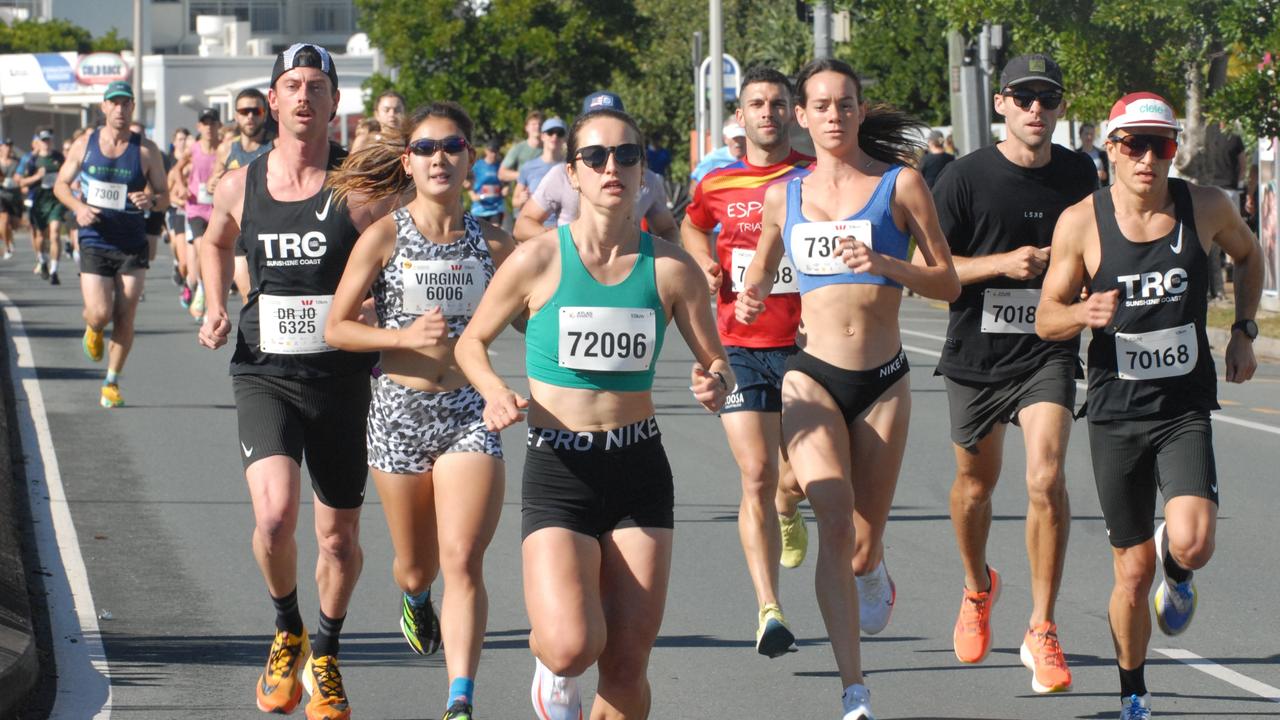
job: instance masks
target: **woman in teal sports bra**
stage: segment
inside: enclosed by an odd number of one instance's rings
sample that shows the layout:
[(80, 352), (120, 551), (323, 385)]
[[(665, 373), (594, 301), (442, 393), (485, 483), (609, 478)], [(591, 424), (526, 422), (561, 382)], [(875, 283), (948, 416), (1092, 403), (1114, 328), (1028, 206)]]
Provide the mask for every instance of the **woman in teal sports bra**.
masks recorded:
[[(581, 212), (575, 222), (522, 243), (498, 271), (454, 350), (458, 364), (485, 400), (484, 418), (490, 430), (501, 430), (528, 416), (529, 428), (522, 492), (524, 594), (532, 629), (529, 641), (537, 662), (530, 697), (540, 720), (580, 720), (583, 712), (575, 678), (597, 663), (600, 682), (590, 718), (647, 718), (651, 701), (646, 666), (663, 617), (671, 561), (674, 494), (671, 471), (662, 446), (650, 389), (666, 323), (673, 320), (695, 357), (690, 390), (707, 411), (717, 412), (734, 380), (711, 313), (708, 291), (700, 269), (683, 249), (639, 231), (634, 205), (642, 182), (644, 139), (630, 116), (610, 109), (579, 116), (569, 135), (569, 178), (581, 194)], [(531, 398), (526, 400), (510, 389), (489, 363), (487, 348), (507, 325), (527, 318), (526, 353)]]
[[(737, 319), (749, 323), (759, 316), (784, 249), (797, 269), (806, 343), (789, 361), (783, 385), (782, 432), (795, 473), (816, 515), (820, 538), (815, 581), (817, 596), (844, 688), (843, 720), (871, 720), (870, 702), (861, 671), (859, 630), (874, 634), (887, 626), (896, 591), (884, 565), (882, 540), (906, 444), (910, 405), (908, 366), (899, 335), (898, 315), (904, 286), (923, 296), (951, 301), (961, 290), (926, 182), (918, 172), (905, 166), (917, 143), (912, 119), (886, 108), (866, 109), (857, 74), (843, 61), (821, 60), (808, 64), (798, 75), (797, 119), (813, 139), (817, 159), (809, 176), (771, 187), (766, 195), (759, 246), (737, 301)], [(917, 239), (917, 257), (908, 260), (908, 235)]]

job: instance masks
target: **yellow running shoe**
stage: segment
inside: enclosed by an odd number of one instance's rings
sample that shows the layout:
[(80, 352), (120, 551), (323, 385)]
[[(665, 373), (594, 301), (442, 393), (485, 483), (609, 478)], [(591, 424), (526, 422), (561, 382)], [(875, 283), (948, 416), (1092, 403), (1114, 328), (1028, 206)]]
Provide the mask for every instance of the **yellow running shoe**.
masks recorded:
[(125, 404), (116, 382), (108, 384), (104, 384), (101, 389), (100, 405), (104, 408), (116, 408), (121, 407)]
[(311, 696), (304, 710), (307, 720), (350, 720), (351, 714), (336, 656), (327, 655), (318, 657), (313, 656), (308, 659), (302, 675), (304, 687)]
[(796, 568), (802, 564), (807, 554), (808, 536), (805, 521), (798, 508), (790, 518), (780, 513), (778, 515), (782, 539), (782, 551), (779, 564), (787, 568)]
[(757, 632), (757, 652), (771, 658), (775, 658), (797, 650), (795, 646), (795, 639), (787, 624), (779, 606), (775, 604), (766, 604), (759, 610), (759, 622)]
[(266, 666), (258, 681), (256, 691), (258, 709), (264, 712), (286, 714), (292, 713), (301, 700), (302, 688), (299, 672), (310, 652), (308, 637), (305, 628), (301, 635), (294, 635), (285, 631), (277, 631), (269, 655)]
[(85, 332), (82, 341), (82, 348), (86, 357), (94, 362), (98, 362), (102, 360), (104, 353), (104, 339), (102, 330), (94, 330), (91, 326), (86, 326)]

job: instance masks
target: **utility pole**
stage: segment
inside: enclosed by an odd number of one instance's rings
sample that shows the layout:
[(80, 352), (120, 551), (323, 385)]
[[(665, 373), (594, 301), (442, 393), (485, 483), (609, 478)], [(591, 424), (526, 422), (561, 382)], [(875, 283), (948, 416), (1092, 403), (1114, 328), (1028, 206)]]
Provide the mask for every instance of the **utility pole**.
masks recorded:
[(824, 59), (832, 56), (832, 39), (831, 35), (832, 19), (830, 5), (828, 0), (819, 0), (813, 4), (813, 25), (814, 53), (815, 59)]
[(143, 52), (144, 46), (142, 34), (143, 20), (142, 16), (143, 8), (143, 0), (133, 0), (133, 47), (135, 59), (132, 76), (132, 80), (136, 101), (137, 118), (145, 128), (146, 124), (145, 102), (142, 84), (143, 80)]
[(703, 111), (703, 104), (704, 100), (701, 96), (703, 85), (701, 70), (703, 56), (703, 33), (697, 30), (693, 34), (692, 66), (693, 70), (693, 84), (695, 95), (694, 107), (695, 114), (696, 141), (694, 145), (692, 161), (696, 162), (700, 160), (704, 152), (704, 140), (707, 130), (707, 119)]
[[(713, 138), (719, 138), (723, 123), (724, 103), (724, 69), (721, 0), (710, 0), (709, 15), (709, 39), (711, 64), (710, 68), (711, 76), (709, 105), (710, 109), (709, 130)], [(703, 143), (704, 139), (700, 136), (699, 143)]]

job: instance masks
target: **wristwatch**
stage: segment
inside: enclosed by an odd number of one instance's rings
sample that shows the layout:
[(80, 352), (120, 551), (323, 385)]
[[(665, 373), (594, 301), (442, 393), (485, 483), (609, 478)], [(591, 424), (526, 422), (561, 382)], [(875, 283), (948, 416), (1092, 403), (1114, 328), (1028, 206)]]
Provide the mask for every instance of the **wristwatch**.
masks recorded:
[(1233, 332), (1238, 330), (1244, 333), (1247, 338), (1251, 340), (1256, 339), (1259, 331), (1256, 322), (1252, 319), (1244, 319), (1236, 322), (1230, 327)]

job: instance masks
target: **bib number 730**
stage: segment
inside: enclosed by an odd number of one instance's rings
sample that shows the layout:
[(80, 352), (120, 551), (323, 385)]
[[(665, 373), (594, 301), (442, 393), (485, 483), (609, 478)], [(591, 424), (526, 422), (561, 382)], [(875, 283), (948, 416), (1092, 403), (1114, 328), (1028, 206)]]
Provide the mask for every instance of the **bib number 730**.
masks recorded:
[(798, 271), (810, 275), (853, 274), (841, 256), (841, 247), (849, 237), (873, 248), (872, 227), (869, 220), (848, 220), (800, 223), (792, 227), (788, 245), (793, 262)]

